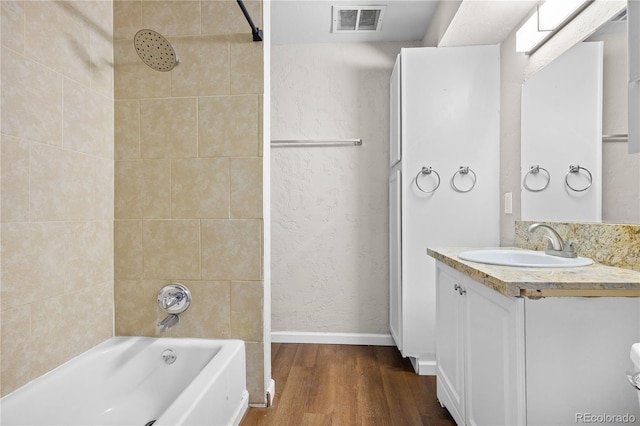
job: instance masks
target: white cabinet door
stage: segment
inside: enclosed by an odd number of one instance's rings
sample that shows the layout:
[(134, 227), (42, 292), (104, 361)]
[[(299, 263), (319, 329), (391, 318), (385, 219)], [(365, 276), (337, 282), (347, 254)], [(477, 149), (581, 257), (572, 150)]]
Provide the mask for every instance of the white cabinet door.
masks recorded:
[(507, 297), (479, 283), (467, 278), (463, 285), (465, 305), (465, 340), (466, 364), (465, 386), (467, 425), (523, 425), (526, 421), (525, 402), (524, 327), (523, 299)]
[[(435, 261), (425, 255), (427, 247), (492, 246), (499, 244), (499, 158), (500, 122), (500, 62), (499, 45), (437, 48), (402, 48), (401, 53), (401, 116), (402, 155), (401, 166), (403, 175), (402, 192), (404, 234), (402, 238), (404, 310), (403, 339), (403, 355), (417, 358), (420, 368), (432, 375), (435, 365)], [(477, 176), (477, 183), (471, 191), (464, 193), (456, 192), (448, 183), (461, 166), (468, 166)], [(425, 190), (432, 190), (437, 183), (436, 175), (418, 176), (423, 167), (431, 167), (440, 175), (441, 185), (434, 193), (423, 193), (416, 185), (416, 176)], [(456, 183), (466, 190), (471, 184), (473, 175), (456, 176)]]
[(401, 160), (401, 100), (400, 61), (401, 63), (399, 54), (398, 56), (391, 75), (390, 84), (390, 167), (392, 167)]
[(389, 182), (389, 253), (390, 257), (389, 296), (389, 326), (391, 334), (399, 350), (402, 350), (402, 273), (401, 268), (402, 264), (401, 241), (401, 174), (400, 170), (396, 170), (391, 176)]
[(445, 405), (458, 424), (464, 424), (465, 415), (464, 398), (465, 391), (464, 368), (463, 310), (463, 303), (464, 299), (457, 289), (462, 285), (461, 277), (454, 272), (438, 266), (437, 273), (436, 302), (437, 306), (436, 315), (436, 348), (437, 378), (437, 396), (441, 404)]
[(437, 398), (447, 408), (458, 425), (524, 425), (526, 421), (524, 322), (523, 299), (507, 297), (473, 280), (445, 265), (437, 263), (437, 326), (436, 330)]

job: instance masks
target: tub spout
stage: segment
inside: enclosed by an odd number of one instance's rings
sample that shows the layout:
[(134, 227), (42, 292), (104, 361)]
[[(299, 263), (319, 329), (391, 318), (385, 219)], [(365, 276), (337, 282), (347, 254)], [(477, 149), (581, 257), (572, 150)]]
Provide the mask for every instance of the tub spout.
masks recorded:
[(174, 326), (179, 323), (179, 319), (178, 315), (174, 314), (170, 314), (162, 320), (157, 323), (156, 329), (158, 334), (161, 334), (165, 332)]

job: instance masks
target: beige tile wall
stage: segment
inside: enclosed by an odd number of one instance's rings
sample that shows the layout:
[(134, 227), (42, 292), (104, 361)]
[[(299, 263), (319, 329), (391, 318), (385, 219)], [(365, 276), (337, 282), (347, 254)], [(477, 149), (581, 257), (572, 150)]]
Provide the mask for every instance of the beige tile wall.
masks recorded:
[(2, 32), (1, 37), (1, 185), (0, 208), (1, 230), (1, 394), (4, 395), (113, 335), (113, 242), (114, 140), (112, 6), (110, 1), (3, 1), (1, 5)]
[[(187, 285), (193, 296), (192, 306), (182, 316), (179, 324), (166, 335), (214, 338), (237, 338), (247, 341), (248, 386), (252, 403), (264, 403), (264, 372), (262, 253), (262, 151), (261, 110), (263, 87), (262, 43), (253, 42), (248, 25), (235, 1), (114, 1), (115, 108), (115, 213), (114, 242), (116, 335), (155, 335), (155, 325), (165, 314), (156, 306), (157, 293), (162, 286), (174, 281)], [(133, 35), (143, 27), (155, 30), (168, 38), (180, 58), (180, 64), (171, 72), (156, 72), (140, 62), (133, 48)], [(261, 2), (245, 1), (246, 5), (257, 26), (261, 27)]]

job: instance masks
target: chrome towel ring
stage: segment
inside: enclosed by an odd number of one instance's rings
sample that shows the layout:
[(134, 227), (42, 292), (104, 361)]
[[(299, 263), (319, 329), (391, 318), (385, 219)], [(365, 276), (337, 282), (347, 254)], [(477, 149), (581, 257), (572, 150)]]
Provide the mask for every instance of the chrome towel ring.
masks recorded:
[[(529, 191), (534, 192), (538, 192), (542, 191), (547, 188), (550, 182), (550, 175), (548, 171), (544, 168), (543, 168), (538, 165), (534, 166), (531, 166), (529, 171), (525, 175), (523, 179), (523, 187)], [(529, 175), (537, 175), (541, 171), (546, 174), (546, 183), (542, 187), (538, 188), (533, 188), (529, 187), (527, 183), (527, 179)]]
[[(433, 169), (430, 166), (428, 167), (423, 166), (421, 170), (418, 173), (415, 178), (415, 183), (418, 189), (422, 192), (427, 194), (432, 193), (436, 191), (440, 185), (441, 180), (439, 174)], [(431, 175), (432, 173), (436, 175), (437, 181), (434, 188), (430, 190), (425, 190), (420, 186), (419, 181), (419, 177), (422, 175)]]
[[(477, 179), (476, 173), (471, 169), (467, 166), (460, 166), (458, 170), (454, 173), (450, 181), (450, 183), (453, 189), (458, 192), (465, 193), (471, 191), (475, 187)], [(467, 189), (461, 189), (455, 184), (455, 180), (457, 175), (468, 175), (468, 173), (472, 175), (473, 182), (471, 186)]]
[[(589, 170), (579, 165), (570, 165), (568, 171), (565, 176), (565, 183), (567, 187), (573, 191), (577, 192), (581, 192), (585, 191), (591, 187), (593, 180), (593, 176)], [(570, 174), (579, 174), (581, 170), (585, 171), (588, 176), (589, 183), (583, 188), (579, 189), (575, 188), (570, 184), (568, 179)]]

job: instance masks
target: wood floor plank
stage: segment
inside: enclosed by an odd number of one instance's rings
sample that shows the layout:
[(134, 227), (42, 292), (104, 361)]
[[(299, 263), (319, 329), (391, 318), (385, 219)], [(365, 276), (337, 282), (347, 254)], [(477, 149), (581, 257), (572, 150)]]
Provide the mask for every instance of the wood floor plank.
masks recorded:
[(333, 354), (334, 358), (327, 360), (332, 372), (333, 382), (329, 386), (333, 387), (334, 397), (334, 405), (332, 411), (332, 425), (347, 425), (358, 424), (357, 410), (353, 408), (357, 406), (357, 393), (356, 350), (353, 346), (335, 345)]
[(410, 362), (402, 357), (395, 347), (297, 344), (272, 344), (272, 374), (276, 384), (276, 396), (272, 408), (250, 408), (240, 426), (300, 426), (331, 425), (335, 426), (368, 425), (417, 426), (421, 425), (454, 426), (454, 422), (447, 411), (439, 406), (435, 396), (435, 377), (415, 375)]
[(332, 425), (331, 419), (331, 415), (312, 413), (304, 413), (302, 421), (302, 425), (309, 426), (328, 426)]
[(413, 393), (410, 393), (408, 380), (405, 380), (405, 374), (389, 368), (381, 368), (381, 373), (383, 381), (385, 396), (389, 407), (391, 424), (404, 424), (409, 425), (421, 423), (421, 414), (418, 407), (422, 404), (422, 401), (415, 401)]
[(288, 378), (286, 387), (281, 394), (281, 398), (277, 415), (278, 424), (287, 425), (303, 424), (302, 419), (307, 410), (307, 395), (310, 389), (315, 385), (311, 380), (313, 376), (313, 372), (311, 368), (305, 367), (292, 366)]
[(375, 420), (379, 419), (388, 424), (390, 417), (388, 402), (385, 396), (383, 379), (375, 353), (374, 347), (366, 346), (359, 351), (356, 360), (357, 381), (358, 409), (361, 418), (366, 419), (368, 423)]
[[(280, 345), (275, 352), (272, 352), (272, 378), (278, 378), (276, 385), (278, 389), (285, 389), (288, 376), (298, 348), (294, 345)], [(278, 360), (278, 362), (273, 362), (274, 360)], [(276, 392), (279, 392), (277, 388)]]
[(316, 360), (318, 348), (319, 345), (300, 344), (296, 344), (297, 349), (295, 358), (292, 365), (297, 366), (312, 367), (316, 367)]
[(330, 361), (337, 358), (337, 351), (338, 347), (335, 345), (320, 345), (317, 354), (317, 364), (313, 369), (314, 374), (312, 379), (315, 385), (309, 391), (307, 398), (307, 412), (316, 414), (331, 415), (336, 405), (341, 402), (337, 399), (344, 378), (341, 373), (341, 367)]

